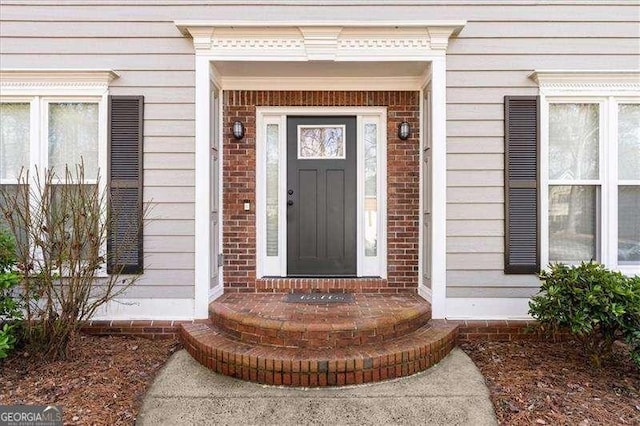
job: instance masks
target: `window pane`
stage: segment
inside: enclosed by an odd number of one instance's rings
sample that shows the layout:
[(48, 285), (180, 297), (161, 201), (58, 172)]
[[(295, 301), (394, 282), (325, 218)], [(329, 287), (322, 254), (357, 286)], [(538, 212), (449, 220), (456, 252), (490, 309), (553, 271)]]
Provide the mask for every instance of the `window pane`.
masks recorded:
[(96, 179), (98, 170), (98, 103), (50, 103), (49, 108), (49, 166), (62, 178), (66, 164), (74, 171), (76, 163), (84, 162), (86, 179)]
[(640, 263), (640, 186), (619, 186), (618, 191), (618, 259), (621, 264), (630, 263)]
[(278, 156), (279, 152), (278, 146), (279, 134), (279, 126), (276, 124), (267, 124), (267, 130), (266, 153), (266, 175), (266, 224), (266, 240), (267, 256), (278, 256), (278, 214), (279, 160)]
[(0, 103), (0, 179), (14, 179), (18, 178), (23, 167), (28, 169), (29, 165), (30, 118), (30, 105), (27, 103)]
[(51, 186), (51, 202), (49, 216), (49, 225), (51, 229), (48, 232), (49, 238), (53, 239), (52, 249), (54, 258), (61, 257), (75, 259), (94, 259), (98, 257), (102, 239), (99, 231), (100, 211), (100, 193), (96, 185), (61, 184)]
[(364, 151), (365, 157), (364, 161), (365, 171), (365, 228), (364, 232), (365, 240), (365, 256), (377, 256), (377, 159), (378, 155), (377, 126), (375, 123), (366, 123), (364, 131)]
[(303, 159), (317, 159), (334, 158), (345, 159), (345, 126), (298, 126), (298, 127), (298, 158)]
[(618, 112), (618, 140), (619, 144), (618, 157), (618, 161), (619, 179), (631, 180), (632, 179), (640, 179), (640, 104), (620, 104)]
[[(26, 247), (27, 237), (27, 230), (26, 225), (23, 220), (28, 207), (29, 194), (25, 191), (28, 191), (28, 185), (23, 185), (12, 184), (8, 185), (0, 185), (0, 229), (13, 235), (17, 242), (19, 247)], [(13, 231), (7, 216), (5, 216), (5, 213), (10, 215), (9, 217), (16, 230), (15, 234)]]
[(549, 186), (549, 260), (553, 262), (572, 262), (587, 261), (592, 259), (597, 260), (597, 236), (596, 232), (597, 216), (597, 200), (598, 186), (584, 186), (573, 185), (569, 186)]
[(598, 179), (599, 173), (598, 155), (599, 151), (599, 104), (550, 104), (549, 109), (549, 178), (565, 180), (590, 179)]

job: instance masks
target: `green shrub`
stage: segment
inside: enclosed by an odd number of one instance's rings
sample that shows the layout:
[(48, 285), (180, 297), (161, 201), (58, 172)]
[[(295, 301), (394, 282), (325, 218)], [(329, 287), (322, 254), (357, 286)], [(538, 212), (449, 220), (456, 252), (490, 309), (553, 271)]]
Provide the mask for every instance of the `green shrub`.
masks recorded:
[(613, 342), (618, 339), (625, 339), (630, 346), (632, 359), (640, 367), (640, 277), (628, 277), (618, 272), (614, 272), (595, 262), (584, 262), (578, 266), (569, 266), (562, 264), (552, 264), (549, 271), (541, 272), (540, 277), (542, 281), (541, 292), (531, 299), (529, 312), (540, 324), (544, 330), (555, 333), (565, 328), (582, 343), (592, 365), (599, 367), (611, 355)]
[(5, 324), (0, 330), (0, 360), (6, 358), (15, 347), (16, 340), (14, 325)]
[(22, 317), (22, 310), (16, 290), (20, 281), (18, 273), (14, 270), (15, 262), (15, 243), (12, 237), (6, 232), (0, 229), (0, 359), (7, 357), (9, 353), (15, 346), (17, 333), (16, 324)]

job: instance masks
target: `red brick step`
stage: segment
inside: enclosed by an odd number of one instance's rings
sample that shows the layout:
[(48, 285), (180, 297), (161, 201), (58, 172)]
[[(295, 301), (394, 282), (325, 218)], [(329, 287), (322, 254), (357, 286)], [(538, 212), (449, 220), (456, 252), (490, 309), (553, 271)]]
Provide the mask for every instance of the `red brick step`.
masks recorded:
[(241, 342), (281, 347), (316, 348), (343, 348), (382, 342), (402, 336), (412, 332), (427, 324), (430, 318), (430, 305), (418, 296), (410, 294), (398, 295), (366, 294), (355, 294), (355, 303), (318, 304), (299, 304), (285, 303), (285, 294), (259, 294), (249, 295), (230, 292), (210, 305), (210, 317), (213, 324), (221, 331)]
[(458, 325), (432, 320), (418, 329), (394, 339), (344, 348), (299, 348), (277, 347), (238, 341), (220, 331), (212, 324), (181, 324), (181, 336), (185, 347), (194, 358), (215, 372), (245, 380), (266, 384), (314, 387), (365, 383), (407, 376), (426, 369), (438, 362), (454, 347)]

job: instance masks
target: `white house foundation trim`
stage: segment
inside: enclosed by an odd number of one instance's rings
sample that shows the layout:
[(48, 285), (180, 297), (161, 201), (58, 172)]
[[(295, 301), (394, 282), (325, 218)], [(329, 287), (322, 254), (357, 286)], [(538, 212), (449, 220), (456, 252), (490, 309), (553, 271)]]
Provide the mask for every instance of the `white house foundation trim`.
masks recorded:
[(446, 298), (446, 318), (452, 320), (530, 320), (531, 318), (527, 313), (529, 309), (529, 304), (530, 299), (526, 298)]
[(120, 299), (108, 303), (100, 308), (91, 319), (94, 320), (192, 320), (194, 317), (194, 298), (146, 298), (144, 299)]

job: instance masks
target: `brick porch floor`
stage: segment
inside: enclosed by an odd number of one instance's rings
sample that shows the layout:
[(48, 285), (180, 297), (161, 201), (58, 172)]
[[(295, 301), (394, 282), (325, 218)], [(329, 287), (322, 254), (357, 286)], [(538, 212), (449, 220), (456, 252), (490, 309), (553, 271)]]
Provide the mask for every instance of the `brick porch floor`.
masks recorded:
[(181, 325), (181, 336), (187, 350), (201, 363), (219, 373), (261, 383), (280, 385), (307, 386), (325, 386), (364, 383), (405, 376), (424, 370), (441, 360), (454, 346), (458, 325), (430, 320), (430, 304), (414, 294), (355, 294), (355, 302), (328, 304), (286, 303), (284, 294), (255, 294), (229, 293), (210, 305), (210, 323)]

